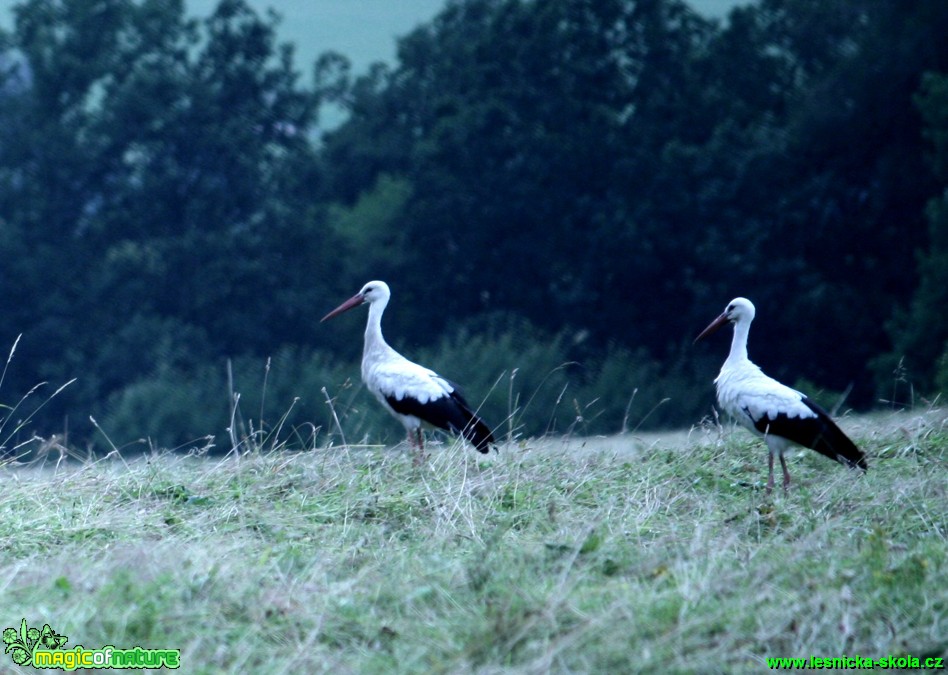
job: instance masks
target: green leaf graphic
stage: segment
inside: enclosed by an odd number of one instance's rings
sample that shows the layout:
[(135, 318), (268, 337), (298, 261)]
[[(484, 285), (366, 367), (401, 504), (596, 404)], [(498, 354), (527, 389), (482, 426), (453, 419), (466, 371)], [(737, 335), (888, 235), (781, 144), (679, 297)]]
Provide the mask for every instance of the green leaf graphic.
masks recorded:
[(52, 650), (61, 648), (65, 644), (67, 640), (66, 636), (56, 634), (49, 624), (45, 624), (40, 634), (40, 643), (44, 649)]

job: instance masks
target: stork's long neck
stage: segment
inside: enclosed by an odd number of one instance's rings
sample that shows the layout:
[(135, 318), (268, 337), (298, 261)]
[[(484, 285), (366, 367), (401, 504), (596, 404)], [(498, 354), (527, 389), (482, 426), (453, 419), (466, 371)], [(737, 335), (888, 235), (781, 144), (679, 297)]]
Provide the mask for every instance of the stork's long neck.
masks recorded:
[(364, 338), (364, 349), (363, 358), (364, 360), (372, 354), (383, 352), (390, 349), (383, 336), (381, 328), (381, 317), (388, 302), (374, 302), (370, 304)]
[(742, 320), (735, 323), (733, 333), (732, 341), (729, 355), (725, 363), (725, 367), (729, 366), (735, 366), (740, 363), (748, 361), (747, 343), (750, 325), (750, 321), (746, 321)]

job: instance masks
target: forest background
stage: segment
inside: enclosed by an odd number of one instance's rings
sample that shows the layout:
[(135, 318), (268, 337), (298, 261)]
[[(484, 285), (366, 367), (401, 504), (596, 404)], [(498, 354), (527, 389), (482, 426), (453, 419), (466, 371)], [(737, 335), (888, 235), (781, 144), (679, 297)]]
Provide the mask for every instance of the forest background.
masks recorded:
[[(222, 0), (208, 17), (191, 18), (181, 0), (23, 0), (0, 42), (0, 343), (17, 347), (0, 386), (5, 447), (54, 434), (76, 448), (127, 448), (229, 446), (228, 431), (281, 428), (318, 443), (342, 428), (350, 441), (394, 442), (402, 435), (357, 383), (364, 317), (350, 315), (321, 326), (318, 319), (370, 279), (385, 279), (394, 290), (384, 327), (392, 346), (460, 382), (488, 420), (509, 434), (603, 433), (694, 424), (712, 412), (713, 378), (728, 349), (724, 337), (693, 348), (692, 338), (738, 294), (757, 303), (750, 355), (770, 374), (813, 392), (827, 405), (863, 410), (932, 400), (948, 389), (948, 3), (939, 0), (765, 0), (735, 7), (724, 20), (707, 19), (679, 0), (449, 0), (439, 14), (399, 40), (396, 60), (355, 76), (347, 55), (327, 51), (308, 64), (276, 37), (280, 19), (239, 0)], [(341, 106), (346, 120), (329, 130), (320, 120)]]

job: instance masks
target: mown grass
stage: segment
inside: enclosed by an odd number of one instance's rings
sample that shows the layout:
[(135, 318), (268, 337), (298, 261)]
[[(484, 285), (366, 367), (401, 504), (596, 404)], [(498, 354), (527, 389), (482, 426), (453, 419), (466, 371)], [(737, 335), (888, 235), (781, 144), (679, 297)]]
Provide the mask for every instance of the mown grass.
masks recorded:
[[(73, 645), (182, 649), (183, 673), (418, 672), (762, 672), (765, 656), (942, 655), (948, 647), (948, 513), (945, 482), (948, 413), (935, 410), (843, 420), (870, 455), (871, 469), (864, 477), (802, 449), (789, 458), (795, 489), (768, 497), (762, 491), (767, 462), (762, 446), (741, 430), (698, 429), (686, 436), (545, 439), (506, 446), (486, 460), (462, 445), (433, 446), (427, 466), (414, 467), (404, 447), (261, 452), (219, 459), (158, 453), (126, 463), (120, 459), (25, 466), (6, 465), (0, 473), (0, 628), (49, 623)], [(9, 657), (0, 655), (0, 670), (18, 672)]]

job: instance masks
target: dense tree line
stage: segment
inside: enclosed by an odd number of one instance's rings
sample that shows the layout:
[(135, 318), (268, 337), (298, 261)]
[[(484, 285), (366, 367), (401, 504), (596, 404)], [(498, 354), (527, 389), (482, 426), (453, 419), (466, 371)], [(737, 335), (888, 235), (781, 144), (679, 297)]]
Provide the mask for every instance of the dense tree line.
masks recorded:
[[(351, 437), (385, 437), (356, 386), (361, 320), (320, 327), (318, 317), (370, 278), (388, 279), (395, 295), (385, 326), (395, 345), (436, 365), (485, 398), (485, 413), (517, 433), (606, 432), (634, 426), (692, 424), (711, 410), (711, 382), (726, 346), (690, 347), (692, 336), (736, 294), (758, 304), (751, 354), (774, 377), (804, 377), (833, 404), (848, 390), (847, 405), (867, 409), (882, 399), (900, 403), (948, 389), (946, 196), (948, 153), (948, 5), (940, 0), (765, 0), (733, 10), (725, 23), (704, 19), (678, 0), (451, 0), (434, 20), (400, 39), (397, 62), (352, 78), (345, 55), (326, 53), (310, 68), (296, 64), (293, 48), (276, 42), (277, 16), (260, 16), (242, 0), (222, 0), (210, 18), (188, 20), (182, 0), (22, 0), (0, 48), (0, 346), (23, 336), (0, 389), (0, 402), (12, 406), (37, 382), (77, 381), (45, 405), (18, 436), (69, 429), (75, 443), (102, 443), (90, 415), (121, 445), (142, 436), (167, 446), (223, 431), (246, 417), (246, 429), (272, 426), (292, 407), (286, 428), (330, 427), (327, 400), (335, 404)], [(327, 133), (318, 114), (326, 103), (345, 107), (348, 121)], [(43, 397), (40, 391), (10, 415), (8, 430)]]

